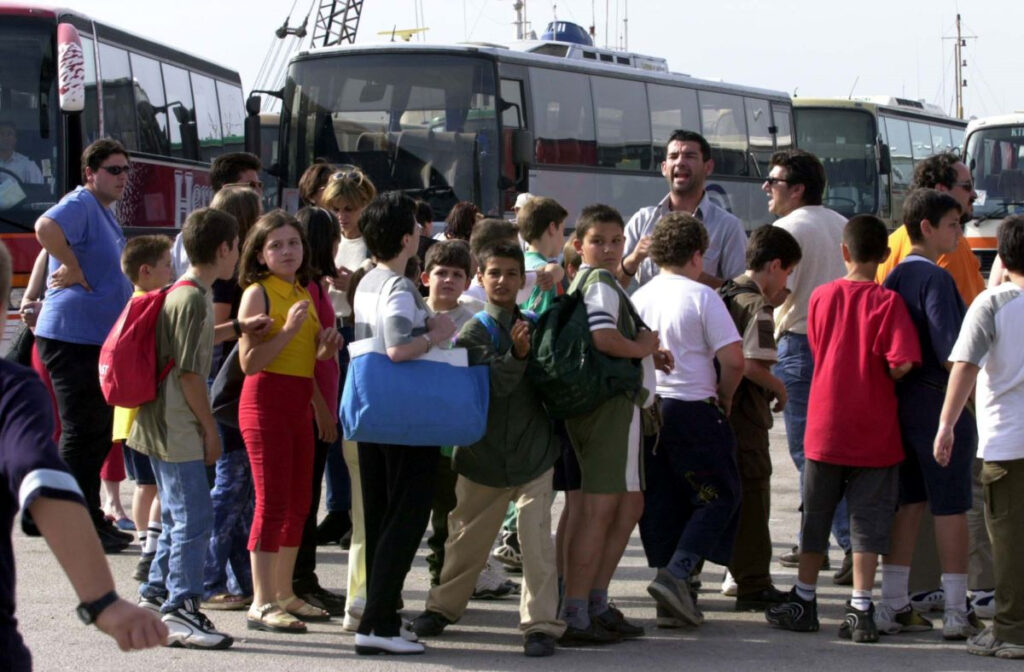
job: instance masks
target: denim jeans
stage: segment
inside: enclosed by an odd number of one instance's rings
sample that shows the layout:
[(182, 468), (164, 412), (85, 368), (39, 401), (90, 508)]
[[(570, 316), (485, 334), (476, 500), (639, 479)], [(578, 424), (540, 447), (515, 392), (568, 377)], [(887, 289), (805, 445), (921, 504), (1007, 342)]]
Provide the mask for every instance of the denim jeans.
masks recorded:
[[(223, 453), (216, 465), (214, 486), (211, 492), (213, 523), (204, 568), (204, 597), (227, 592), (238, 595), (249, 595), (253, 593), (250, 557), (247, 548), (254, 508), (253, 482), (247, 452), (243, 449)], [(239, 433), (236, 429), (220, 425), (222, 435), (230, 432)]]
[(162, 530), (148, 578), (140, 587), (140, 594), (146, 597), (166, 597), (162, 611), (167, 613), (182, 606), (185, 600), (191, 598), (202, 598), (204, 563), (213, 522), (213, 509), (203, 461), (167, 462), (151, 457), (161, 505)]
[[(779, 339), (777, 346), (778, 362), (774, 368), (774, 374), (785, 384), (788, 400), (783, 412), (787, 433), (788, 446), (791, 457), (799, 473), (800, 492), (803, 492), (804, 457), (804, 436), (806, 425), (810, 385), (813, 372), (813, 359), (806, 334), (786, 332)], [(838, 544), (845, 552), (851, 548), (849, 520), (845, 498), (838, 505), (833, 521), (832, 532)]]

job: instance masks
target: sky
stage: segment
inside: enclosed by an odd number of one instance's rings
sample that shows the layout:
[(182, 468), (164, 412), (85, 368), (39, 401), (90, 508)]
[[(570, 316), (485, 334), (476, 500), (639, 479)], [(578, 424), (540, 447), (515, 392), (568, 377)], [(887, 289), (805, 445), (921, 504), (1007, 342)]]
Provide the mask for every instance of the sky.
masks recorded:
[[(863, 0), (854, 3), (831, 0), (719, 0), (712, 2), (653, 0), (526, 0), (527, 17), (538, 36), (553, 17), (597, 28), (597, 46), (620, 46), (627, 36), (630, 51), (666, 58), (672, 71), (733, 83), (779, 90), (803, 97), (894, 95), (927, 100), (955, 114), (954, 39), (956, 13), (961, 12), (964, 35), (972, 36), (965, 49), (965, 117), (1024, 111), (1024, 88), (1020, 81), (1024, 56), (1018, 47), (1024, 7), (1008, 0)], [(290, 14), (293, 27), (313, 8), (312, 25), (318, 0), (209, 0), (154, 1), (64, 0), (62, 5), (152, 40), (157, 40), (239, 71), (246, 92), (252, 87), (276, 40), (272, 34)], [(426, 42), (453, 43), (468, 40), (507, 43), (514, 39), (514, 0), (365, 0), (356, 42), (374, 44), (391, 38), (378, 32), (417, 27), (417, 14), (422, 15)]]

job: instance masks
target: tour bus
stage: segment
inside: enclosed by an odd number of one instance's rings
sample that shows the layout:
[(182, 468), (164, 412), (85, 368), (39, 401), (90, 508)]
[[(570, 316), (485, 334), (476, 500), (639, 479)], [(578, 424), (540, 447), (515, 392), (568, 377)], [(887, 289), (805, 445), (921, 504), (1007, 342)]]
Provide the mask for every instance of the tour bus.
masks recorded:
[(509, 47), (485, 44), (434, 46), (412, 43), (350, 45), (300, 52), (290, 60), (283, 96), (279, 174), (282, 180), (282, 203), (294, 203), (297, 180), (315, 158), (362, 167), (380, 190), (399, 189), (428, 202), (440, 220), (458, 200), (470, 200), (491, 216), (510, 216), (517, 192), (554, 197), (570, 212), (569, 229), (583, 206), (600, 201), (617, 207), (626, 219), (641, 207), (658, 203), (669, 191), (660, 169), (670, 132), (682, 128), (701, 132), (711, 144), (715, 168), (707, 192), (751, 227), (771, 221), (762, 187), (772, 152), (793, 146), (791, 101), (786, 93), (709, 81), (670, 72), (664, 59), (558, 41), (525, 41)]
[[(0, 167), (0, 236), (13, 255), (16, 288), (11, 303), (16, 307), (39, 247), (32, 230), (38, 216), (81, 182), (81, 149), (99, 137), (112, 137), (122, 142), (132, 155), (132, 172), (122, 201), (116, 205), (116, 215), (128, 233), (169, 232), (180, 226), (190, 211), (210, 201), (209, 161), (219, 153), (244, 150), (245, 111), (239, 73), (66, 10), (0, 4), (0, 123), (16, 127), (13, 150), (36, 166), (20, 175)], [(13, 148), (0, 145), (0, 161)], [(81, 96), (73, 96), (71, 82), (77, 82)]]
[(1024, 213), (1024, 113), (1018, 113), (972, 120), (968, 125), (964, 153), (978, 196), (974, 204), (974, 219), (966, 225), (965, 234), (982, 263), (983, 272), (987, 273), (996, 255), (996, 234), (999, 223), (1007, 216)]
[(942, 151), (959, 151), (967, 122), (945, 115), (938, 106), (904, 98), (886, 97), (871, 97), (858, 99), (811, 99), (797, 98), (793, 100), (797, 145), (819, 157), (825, 166), (828, 182), (823, 204), (848, 217), (857, 214), (876, 214), (894, 227), (899, 225), (902, 204), (912, 181), (915, 164), (922, 159)]

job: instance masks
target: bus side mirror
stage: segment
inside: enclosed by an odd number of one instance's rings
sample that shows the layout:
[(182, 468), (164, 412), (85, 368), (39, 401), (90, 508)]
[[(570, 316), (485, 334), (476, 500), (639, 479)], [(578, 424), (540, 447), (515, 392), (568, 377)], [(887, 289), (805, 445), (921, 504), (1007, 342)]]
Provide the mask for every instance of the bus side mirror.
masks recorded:
[(534, 163), (534, 138), (531, 131), (524, 129), (516, 129), (512, 131), (511, 146), (513, 163), (517, 165), (528, 165)]
[(882, 142), (879, 146), (879, 173), (885, 175), (890, 175), (892, 170), (890, 149), (888, 145)]
[(73, 25), (66, 23), (60, 23), (57, 31), (58, 53), (58, 78), (59, 108), (66, 113), (73, 113), (80, 112), (84, 109), (85, 101), (85, 66), (84, 55), (78, 31)]
[(252, 95), (247, 99), (246, 104), (247, 116), (245, 120), (244, 133), (245, 151), (257, 156), (261, 156), (261, 124), (260, 113), (262, 102), (260, 96)]

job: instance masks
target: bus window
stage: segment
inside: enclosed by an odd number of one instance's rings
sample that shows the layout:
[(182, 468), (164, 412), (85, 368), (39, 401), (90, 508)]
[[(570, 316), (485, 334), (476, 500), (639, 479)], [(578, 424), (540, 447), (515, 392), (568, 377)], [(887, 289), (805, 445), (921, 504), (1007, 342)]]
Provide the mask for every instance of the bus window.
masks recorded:
[(650, 109), (654, 155), (653, 168), (660, 171), (660, 165), (665, 159), (667, 141), (675, 130), (688, 130), (699, 132), (700, 126), (696, 90), (651, 84), (647, 84), (647, 89)]
[(239, 87), (217, 80), (216, 87), (221, 117), (221, 123), (223, 131), (224, 152), (244, 151), (244, 123), (245, 115), (243, 95)]
[(770, 132), (771, 122), (770, 106), (766, 100), (751, 98), (745, 98), (746, 119), (749, 136), (750, 156), (752, 163), (750, 174), (759, 177), (766, 177), (770, 169), (769, 164), (770, 158), (774, 150), (774, 142)]
[(749, 174), (746, 157), (747, 153), (747, 140), (746, 121), (742, 96), (706, 91), (700, 91), (699, 96), (703, 134), (711, 146), (715, 172), (724, 175), (744, 176)]
[(962, 152), (964, 142), (965, 130), (962, 128), (950, 128), (952, 149), (958, 152)]
[(167, 131), (167, 119), (162, 78), (159, 62), (132, 52), (130, 57), (135, 87), (135, 101), (140, 143), (139, 151), (166, 156), (170, 153)]
[(932, 139), (932, 146), (935, 154), (946, 152), (956, 149), (952, 144), (952, 138), (950, 128), (941, 126), (931, 125), (929, 126)]
[(603, 77), (591, 77), (597, 126), (597, 166), (633, 170), (649, 170), (651, 163), (651, 131), (646, 97), (643, 83)]
[(133, 85), (128, 54), (125, 50), (103, 43), (99, 43), (100, 70), (102, 79), (104, 132), (107, 136), (117, 139), (130, 151), (138, 150), (139, 146), (134, 113), (135, 109)]
[(502, 111), (502, 127), (511, 129), (522, 128), (526, 126), (525, 111), (523, 107), (522, 81), (518, 80), (502, 79), (500, 85), (500, 93), (502, 101), (513, 105)]
[(925, 122), (914, 121), (909, 122), (911, 136), (913, 156), (915, 164), (919, 161), (929, 157), (934, 154), (932, 142), (933, 142), (930, 128)]
[(192, 72), (191, 77), (193, 93), (195, 97), (195, 117), (200, 149), (200, 158), (205, 161), (210, 161), (219, 151), (223, 144), (219, 108), (215, 83), (212, 78)]
[(170, 149), (173, 156), (189, 159), (198, 159), (198, 144), (192, 92), (187, 70), (163, 63), (162, 68), (164, 81), (166, 102), (170, 116)]
[(908, 121), (880, 115), (884, 119), (889, 143), (892, 169), (891, 180), (891, 219), (898, 221), (901, 216), (903, 201), (912, 181), (914, 168), (911, 140), (910, 127)]
[(595, 131), (589, 79), (575, 73), (536, 68), (530, 71), (532, 97), (534, 103), (533, 116), (537, 163), (575, 165), (595, 165), (597, 160)]
[(99, 118), (97, 92), (97, 76), (95, 59), (94, 44), (92, 39), (82, 36), (81, 41), (83, 50), (85, 89), (85, 107), (81, 116), (83, 125), (83, 144), (87, 145), (99, 138)]
[(777, 150), (784, 150), (793, 148), (793, 139), (791, 119), (791, 113), (788, 107), (780, 105), (772, 105), (773, 116), (774, 124), (776, 128), (775, 141), (775, 146)]

